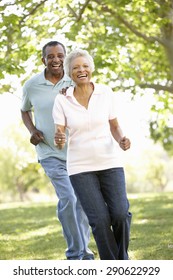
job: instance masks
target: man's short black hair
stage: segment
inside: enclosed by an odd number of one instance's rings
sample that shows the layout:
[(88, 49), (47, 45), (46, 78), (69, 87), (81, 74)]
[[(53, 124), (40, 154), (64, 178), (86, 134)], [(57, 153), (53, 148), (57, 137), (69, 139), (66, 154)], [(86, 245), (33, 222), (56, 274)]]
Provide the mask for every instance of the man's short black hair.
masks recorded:
[(61, 43), (57, 41), (51, 41), (49, 42), (43, 46), (42, 51), (42, 55), (44, 58), (46, 54), (45, 49), (46, 51), (46, 47), (51, 46), (61, 45), (63, 47), (64, 51), (65, 55), (66, 54), (66, 50), (64, 45)]

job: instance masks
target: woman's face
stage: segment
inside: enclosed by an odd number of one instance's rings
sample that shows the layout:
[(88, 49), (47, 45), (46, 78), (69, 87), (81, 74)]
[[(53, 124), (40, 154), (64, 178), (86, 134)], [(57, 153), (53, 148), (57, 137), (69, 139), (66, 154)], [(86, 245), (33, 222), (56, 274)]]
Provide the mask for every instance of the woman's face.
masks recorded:
[(92, 73), (91, 70), (89, 62), (87, 59), (87, 58), (81, 56), (72, 60), (70, 70), (70, 75), (73, 81), (77, 84), (84, 84), (89, 82), (91, 78)]

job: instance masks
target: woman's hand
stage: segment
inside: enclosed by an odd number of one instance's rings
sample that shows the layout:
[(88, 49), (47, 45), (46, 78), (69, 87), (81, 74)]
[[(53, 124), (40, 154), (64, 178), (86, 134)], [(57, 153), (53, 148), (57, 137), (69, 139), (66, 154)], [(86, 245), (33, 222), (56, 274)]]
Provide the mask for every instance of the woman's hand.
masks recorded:
[(59, 126), (58, 128), (57, 126), (57, 130), (55, 134), (54, 141), (55, 146), (56, 146), (60, 149), (62, 149), (64, 146), (66, 142), (66, 135)]
[(124, 150), (124, 151), (129, 149), (131, 145), (131, 143), (129, 139), (124, 136), (125, 137), (121, 138), (121, 140), (119, 142), (120, 147)]

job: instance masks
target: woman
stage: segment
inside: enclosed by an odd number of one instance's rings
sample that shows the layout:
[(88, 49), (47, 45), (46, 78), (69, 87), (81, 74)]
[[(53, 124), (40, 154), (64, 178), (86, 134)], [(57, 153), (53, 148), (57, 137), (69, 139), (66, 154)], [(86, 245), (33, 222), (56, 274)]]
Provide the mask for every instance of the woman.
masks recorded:
[(67, 128), (69, 132), (67, 164), (71, 182), (76, 193), (80, 200), (84, 210), (87, 216), (96, 242), (101, 260), (128, 260), (128, 251), (131, 216), (129, 212), (129, 204), (126, 193), (124, 170), (118, 154), (118, 144), (124, 150), (130, 149), (130, 140), (124, 136), (118, 122), (116, 112), (117, 104), (115, 99), (115, 95), (109, 87), (102, 84), (98, 84), (91, 82), (91, 77), (94, 70), (94, 63), (92, 57), (84, 50), (74, 50), (66, 58), (64, 62), (65, 71), (75, 83), (75, 87), (71, 87), (67, 90), (66, 95), (57, 95), (53, 109), (53, 116), (56, 130), (55, 137), (55, 143), (61, 150), (64, 146), (66, 141), (65, 130)]

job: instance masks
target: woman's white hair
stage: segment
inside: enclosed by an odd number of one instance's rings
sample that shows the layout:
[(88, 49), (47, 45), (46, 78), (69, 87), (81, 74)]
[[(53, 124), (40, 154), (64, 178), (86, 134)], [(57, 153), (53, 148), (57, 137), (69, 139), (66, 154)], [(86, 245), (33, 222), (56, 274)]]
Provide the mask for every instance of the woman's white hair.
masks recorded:
[(70, 76), (71, 68), (71, 64), (74, 59), (78, 57), (84, 57), (88, 60), (91, 71), (92, 72), (93, 72), (95, 68), (94, 61), (91, 55), (89, 55), (88, 51), (80, 49), (76, 49), (72, 51), (66, 56), (66, 57), (64, 61), (64, 67), (65, 73), (69, 76)]

